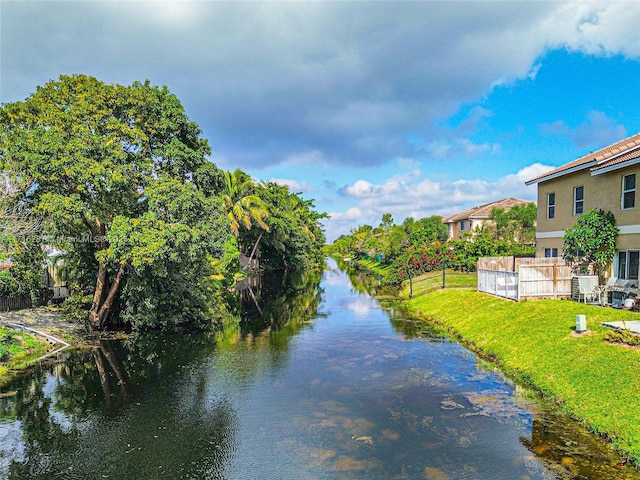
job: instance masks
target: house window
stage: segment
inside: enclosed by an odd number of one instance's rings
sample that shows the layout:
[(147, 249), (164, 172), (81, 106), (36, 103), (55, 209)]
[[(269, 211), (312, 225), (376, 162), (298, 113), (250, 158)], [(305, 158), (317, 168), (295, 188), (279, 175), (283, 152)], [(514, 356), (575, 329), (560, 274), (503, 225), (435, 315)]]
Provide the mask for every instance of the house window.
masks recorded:
[(465, 223), (466, 222), (462, 221), (460, 223), (460, 230), (463, 231), (465, 230)]
[(544, 257), (547, 258), (558, 257), (558, 249), (556, 248), (544, 248)]
[(550, 193), (548, 194), (547, 195), (547, 218), (552, 220), (555, 216), (555, 193)]
[(583, 213), (584, 205), (584, 186), (574, 187), (574, 205), (573, 212), (574, 210), (574, 217)]
[(617, 261), (617, 277), (621, 279), (632, 280), (638, 280), (640, 261), (640, 250), (628, 250), (626, 251), (619, 251)]
[(631, 174), (623, 176), (622, 195), (622, 209), (631, 209), (635, 207), (636, 178), (636, 174)]

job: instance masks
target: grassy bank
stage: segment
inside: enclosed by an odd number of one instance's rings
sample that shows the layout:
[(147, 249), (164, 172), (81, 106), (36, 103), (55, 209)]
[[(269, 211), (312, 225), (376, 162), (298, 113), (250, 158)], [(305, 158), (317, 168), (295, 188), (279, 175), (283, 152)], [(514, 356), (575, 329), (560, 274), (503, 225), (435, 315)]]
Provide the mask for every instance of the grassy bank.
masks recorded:
[(4, 326), (0, 326), (0, 385), (4, 384), (11, 376), (11, 370), (20, 368), (43, 355), (50, 349), (50, 345), (45, 341), (20, 330), (11, 328)]
[[(442, 289), (444, 284), (446, 288), (471, 289), (475, 290), (477, 283), (477, 277), (475, 273), (469, 273), (459, 272), (447, 269), (443, 274), (442, 270), (435, 270), (412, 279), (413, 294), (419, 296), (433, 291)], [(408, 297), (409, 287), (409, 282), (405, 282), (407, 286), (405, 297)]]
[[(585, 424), (596, 433), (606, 437), (637, 466), (640, 462), (640, 350), (607, 343), (605, 337), (609, 329), (600, 325), (605, 321), (640, 320), (640, 314), (582, 304), (564, 300), (542, 300), (517, 303), (500, 299), (468, 289), (434, 289), (430, 282), (420, 282), (418, 278), (413, 287), (413, 298), (407, 302), (411, 310), (445, 327), (448, 331), (481, 355), (494, 359), (506, 373), (538, 390), (546, 397), (556, 402), (560, 410)], [(575, 335), (576, 314), (586, 314), (588, 333)], [(408, 298), (408, 285), (404, 286), (403, 295)]]
[(58, 338), (70, 344), (79, 344), (85, 337), (85, 332), (82, 325), (63, 318), (59, 309), (52, 307), (39, 307), (35, 308), (6, 312), (0, 312), (0, 386), (6, 384), (17, 371), (31, 365), (38, 359), (50, 351), (58, 348), (62, 345), (54, 345), (42, 336), (17, 328), (10, 327), (9, 324), (18, 324)]
[(359, 259), (354, 261), (367, 270), (380, 275), (384, 278), (391, 274), (391, 267), (387, 265), (382, 265), (382, 264), (371, 259)]

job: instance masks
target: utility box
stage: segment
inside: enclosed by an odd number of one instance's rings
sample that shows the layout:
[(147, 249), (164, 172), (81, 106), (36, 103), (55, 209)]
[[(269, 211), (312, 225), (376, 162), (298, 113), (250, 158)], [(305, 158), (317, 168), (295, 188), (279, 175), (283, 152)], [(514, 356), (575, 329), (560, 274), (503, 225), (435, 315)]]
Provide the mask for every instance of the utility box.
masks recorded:
[(582, 333), (586, 331), (587, 330), (586, 323), (586, 315), (580, 314), (576, 316), (576, 332), (578, 333)]

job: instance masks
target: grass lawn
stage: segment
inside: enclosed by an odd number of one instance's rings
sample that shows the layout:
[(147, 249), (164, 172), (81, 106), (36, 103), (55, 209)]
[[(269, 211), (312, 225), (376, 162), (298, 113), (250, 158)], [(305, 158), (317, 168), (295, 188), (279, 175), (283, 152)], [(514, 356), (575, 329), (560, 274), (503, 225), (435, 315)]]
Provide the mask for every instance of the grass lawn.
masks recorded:
[(3, 326), (0, 326), (0, 386), (9, 379), (11, 369), (18, 368), (43, 355), (50, 349), (50, 344), (23, 331)]
[[(546, 397), (556, 402), (561, 411), (582, 422), (595, 432), (606, 437), (635, 464), (640, 464), (640, 349), (610, 344), (605, 341), (605, 335), (610, 329), (600, 324), (606, 321), (640, 320), (640, 314), (626, 311), (587, 305), (567, 300), (547, 300), (515, 302), (476, 292), (475, 288), (434, 288), (438, 280), (420, 281), (420, 277), (414, 280), (413, 298), (407, 302), (411, 310), (441, 325), (476, 352), (497, 362), (506, 373), (538, 390)], [(588, 333), (581, 335), (574, 334), (577, 314), (586, 314)], [(404, 282), (403, 295), (408, 298), (408, 282)]]
[[(477, 281), (477, 277), (476, 273), (464, 273), (451, 270), (445, 270), (444, 279), (442, 270), (435, 270), (417, 277), (412, 280), (413, 286), (413, 295), (422, 295), (437, 290), (442, 289), (444, 281), (445, 288), (459, 288), (476, 289)], [(405, 282), (406, 288), (405, 296), (408, 296), (408, 287), (409, 283)]]
[(359, 259), (355, 261), (365, 268), (370, 271), (378, 274), (385, 277), (391, 273), (391, 266), (384, 266), (378, 262), (370, 259)]

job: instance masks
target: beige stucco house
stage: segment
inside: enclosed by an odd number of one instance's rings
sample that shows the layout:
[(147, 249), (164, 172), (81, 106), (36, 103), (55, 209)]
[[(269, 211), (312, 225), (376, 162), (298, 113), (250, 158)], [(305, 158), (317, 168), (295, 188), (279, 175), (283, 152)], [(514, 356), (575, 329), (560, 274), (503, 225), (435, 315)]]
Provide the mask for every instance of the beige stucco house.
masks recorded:
[(574, 225), (579, 215), (593, 208), (612, 212), (615, 216), (619, 234), (617, 238), (617, 252), (610, 275), (621, 279), (636, 280), (637, 285), (640, 257), (640, 208), (638, 204), (637, 185), (640, 175), (640, 133), (639, 133), (584, 156), (526, 182), (527, 185), (537, 185), (538, 205), (536, 241), (537, 239), (536, 256), (543, 257), (561, 256), (564, 230)]
[(442, 222), (448, 226), (450, 240), (456, 240), (462, 237), (464, 232), (471, 232), (477, 227), (482, 226), (488, 219), (493, 208), (499, 208), (507, 211), (517, 205), (532, 203), (532, 202), (511, 197), (474, 207), (448, 216), (443, 218)]

